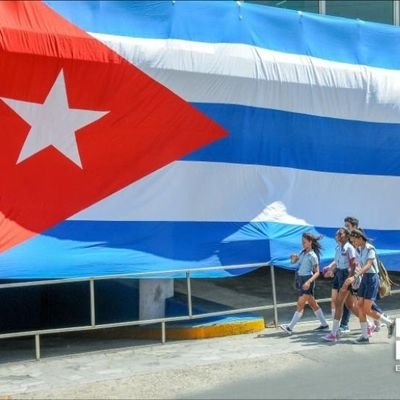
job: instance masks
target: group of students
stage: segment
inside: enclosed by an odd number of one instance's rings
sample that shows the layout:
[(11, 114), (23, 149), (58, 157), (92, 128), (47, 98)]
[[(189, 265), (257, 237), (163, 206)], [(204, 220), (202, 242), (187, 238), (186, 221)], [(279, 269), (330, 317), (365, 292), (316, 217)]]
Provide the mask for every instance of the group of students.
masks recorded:
[[(359, 319), (361, 328), (361, 335), (353, 341), (357, 344), (364, 344), (369, 343), (369, 337), (383, 325), (387, 326), (389, 339), (393, 334), (395, 326), (395, 321), (388, 317), (376, 303), (379, 293), (379, 271), (376, 250), (362, 229), (358, 227), (359, 221), (353, 217), (346, 217), (344, 221), (345, 226), (337, 230), (336, 235), (337, 246), (335, 252), (335, 258), (323, 271), (324, 278), (333, 277), (332, 286), (332, 327), (330, 331), (323, 339), (330, 342), (336, 342), (341, 336), (350, 332), (348, 325), (351, 311)], [(299, 255), (294, 254), (290, 256), (292, 263), (298, 263), (295, 276), (298, 295), (297, 308), (289, 324), (280, 325), (281, 329), (288, 334), (292, 334), (295, 325), (301, 320), (306, 303), (310, 306), (321, 323), (316, 331), (328, 331), (329, 327), (323, 312), (314, 297), (315, 283), (320, 274), (319, 263), (321, 248), (319, 241), (322, 238), (305, 232), (302, 236), (302, 250)], [(355, 284), (360, 281), (359, 286)]]

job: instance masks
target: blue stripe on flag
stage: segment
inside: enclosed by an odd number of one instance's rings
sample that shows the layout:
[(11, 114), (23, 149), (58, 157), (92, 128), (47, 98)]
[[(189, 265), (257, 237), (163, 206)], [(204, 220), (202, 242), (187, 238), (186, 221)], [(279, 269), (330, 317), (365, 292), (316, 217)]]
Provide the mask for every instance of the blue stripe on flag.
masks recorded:
[(400, 148), (400, 126), (396, 124), (383, 124), (344, 120), (306, 115), (274, 110), (270, 110), (244, 106), (216, 104), (196, 104), (196, 107), (227, 129), (229, 136), (192, 153), (185, 160), (226, 162), (277, 166), (329, 172), (400, 176), (400, 158), (393, 148)]
[(392, 55), (400, 53), (399, 30), (394, 26), (293, 11), (244, 3), (239, 7), (235, 1), (75, 1), (48, 1), (47, 4), (56, 11), (72, 22), (88, 32), (109, 34), (145, 38), (167, 38), (216, 43), (241, 43), (284, 52), (313, 56), (325, 59), (354, 64), (360, 64), (393, 69), (400, 69), (400, 58)]
[[(132, 272), (132, 264), (136, 273), (154, 271), (156, 266), (158, 271), (213, 266), (265, 262), (271, 259), (274, 264), (289, 268), (294, 268), (289, 263), (288, 257), (291, 252), (299, 252), (301, 233), (313, 229), (308, 226), (299, 226), (267, 222), (241, 223), (225, 222), (121, 222), (67, 221), (46, 232), (4, 253), (0, 259), (0, 279), (24, 279), (86, 276), (127, 273)], [(400, 239), (400, 231), (368, 231), (384, 261), (391, 270), (400, 270), (400, 251), (389, 251), (397, 246)], [(333, 258), (335, 243), (331, 238), (336, 230), (322, 228), (317, 230), (326, 235), (322, 242), (324, 249), (322, 266)], [(244, 271), (222, 271), (205, 272), (196, 276), (222, 277)]]

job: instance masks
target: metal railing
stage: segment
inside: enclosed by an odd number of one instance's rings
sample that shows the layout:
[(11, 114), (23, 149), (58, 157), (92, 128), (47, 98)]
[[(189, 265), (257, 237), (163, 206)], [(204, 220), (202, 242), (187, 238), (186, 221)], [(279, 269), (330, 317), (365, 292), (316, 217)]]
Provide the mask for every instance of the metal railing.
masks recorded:
[[(277, 303), (275, 275), (275, 271), (274, 266), (264, 263), (257, 263), (253, 264), (245, 264), (229, 266), (194, 268), (183, 270), (176, 270), (123, 274), (81, 278), (58, 279), (18, 283), (0, 284), (0, 290), (3, 289), (27, 287), (64, 284), (68, 283), (89, 282), (90, 298), (90, 325), (84, 325), (65, 328), (61, 328), (41, 329), (6, 333), (0, 334), (0, 339), (28, 337), (33, 336), (35, 340), (35, 354), (36, 360), (40, 360), (41, 356), (40, 336), (44, 335), (94, 330), (132, 326), (138, 325), (161, 324), (161, 343), (166, 343), (166, 323), (193, 320), (203, 318), (237, 314), (247, 312), (253, 312), (267, 310), (273, 310), (274, 320), (274, 326), (278, 326), (279, 320), (278, 309), (292, 306), (296, 306), (297, 302)], [(188, 314), (184, 316), (168, 317), (159, 318), (144, 320), (134, 320), (121, 322), (101, 324), (96, 324), (95, 287), (95, 281), (125, 278), (139, 278), (164, 275), (184, 275), (186, 279), (188, 310)], [(229, 270), (249, 268), (266, 268), (268, 267), (270, 271), (270, 275), (272, 291), (272, 305), (265, 305), (197, 314), (193, 314), (192, 303), (191, 278), (191, 273), (218, 270)], [(319, 303), (331, 302), (330, 298), (318, 299)], [(393, 290), (391, 294), (400, 294), (400, 290)]]

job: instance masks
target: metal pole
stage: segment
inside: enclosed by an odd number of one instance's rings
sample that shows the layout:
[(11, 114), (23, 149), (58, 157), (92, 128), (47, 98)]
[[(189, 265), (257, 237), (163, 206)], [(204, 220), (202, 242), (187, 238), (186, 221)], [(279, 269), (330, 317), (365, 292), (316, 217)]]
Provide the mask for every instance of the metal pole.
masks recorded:
[(191, 285), (190, 276), (190, 272), (186, 272), (187, 291), (188, 301), (188, 314), (191, 319), (192, 316), (192, 302)]
[(91, 326), (95, 327), (94, 326), (96, 325), (95, 316), (95, 297), (94, 284), (94, 280), (92, 277), (90, 280), (90, 308)]
[(166, 343), (166, 325), (164, 320), (162, 323), (161, 321), (161, 343), (164, 344)]
[(398, 0), (394, 0), (393, 3), (393, 24), (397, 26), (399, 26), (400, 24), (400, 1)]
[(278, 311), (276, 294), (275, 275), (274, 271), (274, 267), (271, 263), (270, 268), (271, 279), (272, 291), (273, 302), (274, 318), (274, 324), (276, 328), (278, 325)]
[(318, 3), (318, 10), (319, 14), (324, 14), (325, 16), (326, 12), (326, 0), (319, 0)]
[(40, 337), (37, 333), (37, 335), (35, 335), (35, 350), (36, 360), (39, 361), (40, 359)]

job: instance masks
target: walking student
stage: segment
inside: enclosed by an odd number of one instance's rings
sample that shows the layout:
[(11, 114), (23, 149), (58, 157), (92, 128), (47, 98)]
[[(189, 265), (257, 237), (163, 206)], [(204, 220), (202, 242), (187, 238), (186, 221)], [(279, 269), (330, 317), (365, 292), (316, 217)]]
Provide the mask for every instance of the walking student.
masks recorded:
[[(350, 333), (349, 324), (350, 317), (350, 313), (345, 304), (342, 319), (340, 325), (339, 332), (341, 336)], [(348, 216), (344, 218), (344, 225), (350, 232), (354, 229), (358, 229), (364, 232), (359, 226), (359, 221), (356, 217)], [(381, 325), (380, 321), (372, 320), (369, 324), (368, 330), (369, 332), (369, 337), (374, 332), (380, 331)], [(381, 307), (376, 303), (380, 298), (378, 290), (377, 299), (373, 302), (372, 306), (372, 310), (376, 311), (381, 314), (385, 314)], [(357, 295), (357, 290), (353, 290), (354, 295)]]
[(329, 270), (335, 269), (335, 273), (333, 282), (332, 297), (335, 301), (333, 321), (331, 332), (323, 338), (327, 341), (337, 341), (339, 328), (342, 317), (344, 304), (358, 317), (358, 312), (356, 304), (357, 300), (355, 296), (353, 295), (351, 285), (345, 283), (348, 277), (354, 275), (355, 269), (356, 251), (349, 240), (350, 232), (345, 228), (341, 228), (337, 230), (335, 237), (338, 244), (335, 251), (335, 257), (332, 263), (328, 265)]
[[(342, 317), (340, 324), (339, 332), (341, 336), (346, 335), (350, 333), (349, 324), (351, 314), (350, 311), (345, 304), (343, 308), (343, 312)], [(358, 229), (359, 225), (359, 221), (356, 217), (348, 216), (344, 218), (344, 227), (350, 232), (354, 229)], [(353, 293), (354, 295), (357, 293)]]
[(379, 288), (379, 284), (378, 267), (375, 248), (368, 242), (368, 239), (364, 232), (358, 229), (353, 229), (350, 234), (354, 246), (358, 248), (357, 257), (361, 269), (355, 273), (352, 277), (347, 278), (346, 284), (351, 284), (358, 276), (362, 275), (361, 283), (358, 292), (358, 311), (362, 334), (353, 342), (357, 344), (364, 344), (369, 343), (367, 316), (379, 321), (387, 326), (388, 332), (388, 338), (392, 337), (395, 326), (395, 321), (385, 315), (373, 310), (372, 306), (377, 296)]
[(305, 305), (308, 304), (312, 309), (320, 322), (320, 326), (315, 330), (327, 330), (329, 327), (322, 310), (317, 303), (314, 297), (315, 283), (316, 280), (319, 276), (319, 258), (321, 250), (321, 246), (319, 242), (320, 238), (310, 233), (304, 233), (302, 236), (302, 246), (303, 248), (299, 255), (291, 254), (291, 263), (297, 263), (296, 278), (296, 288), (298, 292), (297, 308), (289, 324), (280, 325), (281, 329), (288, 334), (292, 334), (294, 328), (301, 318), (303, 314)]

